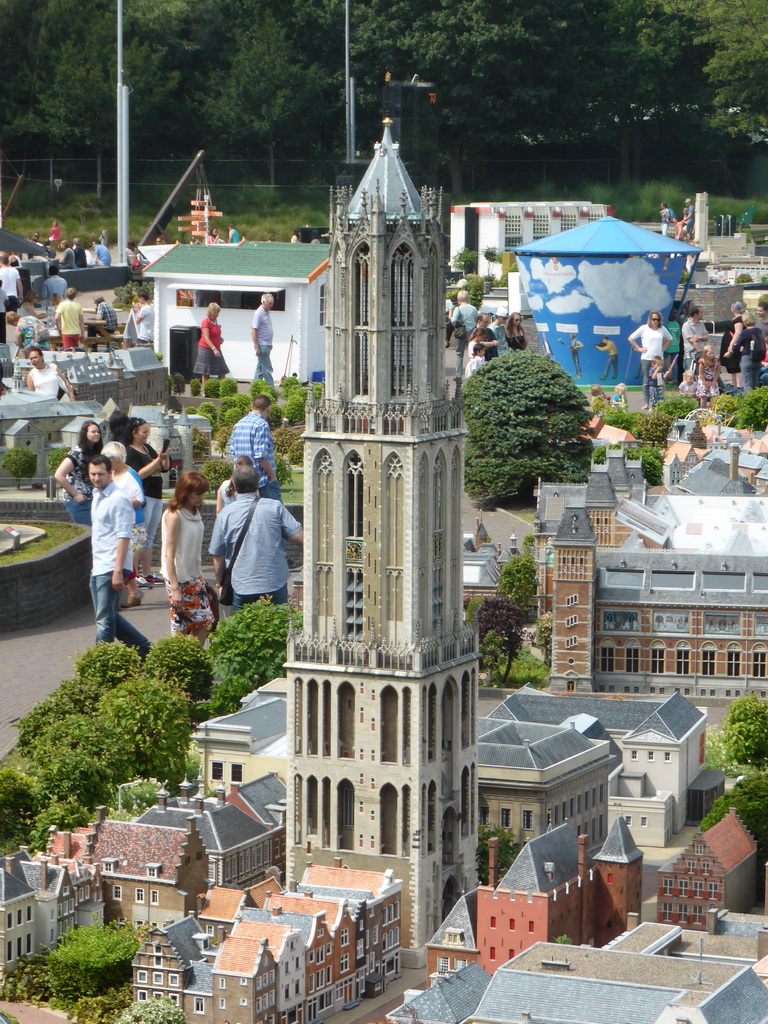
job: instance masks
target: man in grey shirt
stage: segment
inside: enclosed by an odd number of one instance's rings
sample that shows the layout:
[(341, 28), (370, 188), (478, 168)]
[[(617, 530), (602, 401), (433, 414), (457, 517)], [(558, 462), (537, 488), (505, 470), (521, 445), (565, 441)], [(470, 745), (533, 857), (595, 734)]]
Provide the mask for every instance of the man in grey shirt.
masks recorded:
[(287, 603), (287, 586), (289, 570), (284, 541), (289, 538), (303, 544), (303, 529), (281, 502), (270, 498), (258, 498), (260, 473), (251, 467), (238, 467), (232, 477), (237, 495), (237, 500), (224, 508), (216, 519), (209, 549), (213, 559), (217, 584), (221, 586), (225, 565), (229, 565), (250, 509), (257, 502), (248, 530), (238, 553), (232, 573), (232, 586), (234, 591), (233, 612), (263, 597), (270, 597), (275, 604)]
[(273, 327), (270, 312), (274, 303), (274, 296), (266, 291), (261, 297), (261, 304), (254, 314), (251, 327), (251, 334), (255, 352), (257, 359), (254, 380), (263, 379), (268, 385), (274, 385), (271, 357), (273, 342)]
[[(453, 336), (455, 344), (457, 358), (456, 369), (456, 376), (461, 378), (463, 371), (463, 359), (465, 350), (472, 332), (475, 328), (477, 322), (478, 312), (476, 308), (469, 303), (469, 293), (465, 290), (460, 290), (456, 296), (458, 304), (451, 318), (454, 328)], [(466, 332), (461, 339), (456, 336), (456, 326), (461, 320)]]

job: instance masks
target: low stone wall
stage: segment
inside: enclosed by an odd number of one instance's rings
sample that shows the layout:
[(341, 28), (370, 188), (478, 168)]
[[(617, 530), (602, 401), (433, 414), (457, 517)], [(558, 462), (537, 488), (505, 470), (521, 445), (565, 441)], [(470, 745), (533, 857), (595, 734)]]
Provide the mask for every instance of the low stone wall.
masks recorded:
[[(0, 632), (8, 632), (50, 623), (65, 613), (90, 604), (89, 579), (91, 564), (90, 532), (87, 532), (56, 549), (33, 560), (0, 566), (0, 592), (3, 596), (3, 613), (0, 617)], [(18, 515), (14, 521), (24, 521)]]

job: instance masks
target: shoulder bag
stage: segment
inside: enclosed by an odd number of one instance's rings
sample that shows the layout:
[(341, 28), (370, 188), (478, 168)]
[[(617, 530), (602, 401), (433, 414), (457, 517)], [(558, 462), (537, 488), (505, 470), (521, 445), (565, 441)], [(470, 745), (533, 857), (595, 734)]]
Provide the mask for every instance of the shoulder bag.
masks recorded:
[(232, 572), (241, 547), (245, 537), (249, 529), (259, 498), (257, 496), (252, 504), (236, 543), (231, 561), (225, 569), (222, 579), (221, 590), (219, 596), (219, 605), (231, 606), (234, 598), (234, 593), (231, 580)]

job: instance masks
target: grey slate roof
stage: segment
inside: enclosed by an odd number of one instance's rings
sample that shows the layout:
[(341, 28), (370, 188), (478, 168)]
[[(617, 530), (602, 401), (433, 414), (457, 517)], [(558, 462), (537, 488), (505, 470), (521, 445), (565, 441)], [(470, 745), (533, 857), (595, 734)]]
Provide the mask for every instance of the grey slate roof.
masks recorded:
[(756, 973), (749, 967), (745, 967), (743, 971), (728, 985), (722, 987), (701, 1003), (700, 1010), (705, 1020), (710, 1024), (764, 1024), (768, 1019), (768, 990)]
[(278, 776), (270, 773), (255, 780), (241, 785), (239, 789), (239, 795), (253, 810), (260, 818), (275, 825), (279, 824), (280, 816), (269, 809), (267, 805), (285, 803), (286, 797), (286, 786)]
[(559, 724), (569, 716), (578, 713), (585, 713), (598, 719), (608, 731), (627, 733), (639, 732), (644, 723), (657, 713), (672, 737), (679, 740), (704, 717), (704, 713), (677, 692), (662, 700), (644, 700), (618, 699), (572, 695), (557, 696), (545, 693), (526, 686), (512, 694), (497, 708), (492, 711), (488, 717), (503, 717), (520, 721)]
[(212, 976), (212, 964), (207, 961), (197, 961), (191, 965), (185, 984), (185, 991), (204, 994), (212, 995), (213, 991)]
[(244, 726), (249, 728), (252, 740), (257, 741), (284, 735), (286, 731), (286, 706), (285, 697), (278, 694), (270, 693), (256, 696), (245, 705), (241, 711), (202, 723), (200, 728), (222, 724), (229, 726)]
[(278, 915), (274, 915), (270, 909), (244, 908), (240, 920), (284, 925), (288, 925), (300, 934), (303, 942), (307, 944), (314, 919), (314, 913), (282, 912)]
[(165, 809), (157, 805), (150, 808), (136, 820), (141, 823), (153, 825), (163, 825), (176, 828), (184, 829), (190, 816), (194, 814), (203, 844), (207, 852), (221, 853), (266, 834), (268, 829), (236, 806), (228, 803), (200, 811), (192, 803), (179, 805), (179, 801), (176, 797)]
[(435, 1022), (442, 1024), (460, 1024), (474, 1013), (491, 980), (491, 976), (478, 963), (471, 963), (457, 972), (442, 979), (423, 992), (388, 1014), (390, 1018), (410, 1021)]
[(189, 967), (195, 962), (205, 958), (198, 945), (194, 940), (194, 936), (205, 932), (199, 921), (191, 915), (167, 926), (163, 930), (169, 943), (185, 966)]
[(508, 722), (495, 728), (483, 735), (478, 744), (478, 764), (519, 768), (542, 769), (552, 766), (580, 753), (592, 749), (591, 741), (575, 729), (568, 727), (561, 729), (534, 723)]
[(404, 165), (400, 156), (398, 143), (393, 142), (389, 125), (386, 121), (381, 142), (374, 146), (374, 155), (349, 205), (349, 215), (358, 217), (363, 211), (364, 197), (367, 197), (367, 207), (370, 214), (372, 203), (376, 196), (380, 195), (386, 213), (396, 215), (400, 213), (402, 200), (404, 196), (406, 213), (410, 215), (420, 214), (421, 205), (418, 193)]
[(443, 945), (447, 930), (464, 932), (464, 941), (461, 948), (476, 949), (477, 893), (476, 889), (460, 896), (456, 903), (430, 940), (430, 945)]
[(5, 868), (0, 868), (0, 904), (18, 897), (31, 895), (35, 890), (25, 881), (6, 871)]
[(593, 544), (597, 541), (590, 517), (584, 508), (569, 506), (564, 512), (554, 539), (561, 544)]
[[(530, 840), (523, 848), (499, 884), (499, 889), (548, 892), (571, 880), (577, 875), (578, 865), (578, 840), (575, 832), (569, 824), (565, 823)], [(552, 878), (544, 870), (545, 862), (553, 865)]]
[(615, 819), (600, 851), (594, 859), (598, 861), (607, 861), (613, 863), (629, 864), (643, 856), (642, 851), (637, 847), (624, 817), (619, 814)]
[(603, 980), (597, 980), (564, 974), (537, 974), (519, 970), (502, 969), (495, 973), (474, 1015), (475, 1020), (496, 1021), (506, 1024), (526, 1011), (535, 1022), (572, 1022), (576, 1024), (633, 1024), (655, 1024), (659, 1016), (678, 994), (679, 990)]
[(717, 460), (706, 462), (702, 461), (690, 470), (685, 477), (677, 486), (678, 490), (684, 493), (706, 496), (724, 494), (747, 495), (756, 493), (756, 488), (751, 484), (740, 474), (736, 482), (730, 479), (729, 468), (726, 463)]
[(616, 501), (616, 494), (606, 466), (600, 465), (593, 467), (588, 479), (586, 490), (586, 502), (587, 506), (604, 503), (613, 507)]

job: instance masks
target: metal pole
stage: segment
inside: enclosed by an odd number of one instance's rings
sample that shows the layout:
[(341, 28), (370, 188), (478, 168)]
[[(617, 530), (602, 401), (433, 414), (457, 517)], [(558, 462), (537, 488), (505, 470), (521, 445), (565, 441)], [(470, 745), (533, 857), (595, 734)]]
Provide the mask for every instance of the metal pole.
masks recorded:
[[(130, 186), (129, 177), (129, 105), (130, 87), (126, 83), (122, 87), (122, 103), (123, 107), (122, 124), (122, 164), (123, 214), (122, 232), (126, 245), (129, 237), (129, 215), (130, 207), (129, 190)], [(126, 249), (124, 244), (123, 253)]]
[(350, 143), (351, 155), (350, 160), (354, 161), (356, 156), (355, 123), (355, 78), (351, 76), (350, 81)]
[(352, 106), (350, 70), (350, 0), (345, 0), (345, 94), (346, 116), (346, 157), (347, 163), (351, 163), (354, 157), (354, 152), (352, 146)]
[(122, 263), (125, 258), (125, 252), (128, 241), (127, 226), (124, 215), (125, 209), (125, 188), (126, 184), (123, 174), (123, 155), (124, 127), (123, 122), (125, 115), (123, 96), (123, 0), (118, 0), (118, 56), (117, 79), (117, 128), (118, 160), (117, 164), (118, 176), (118, 262)]

